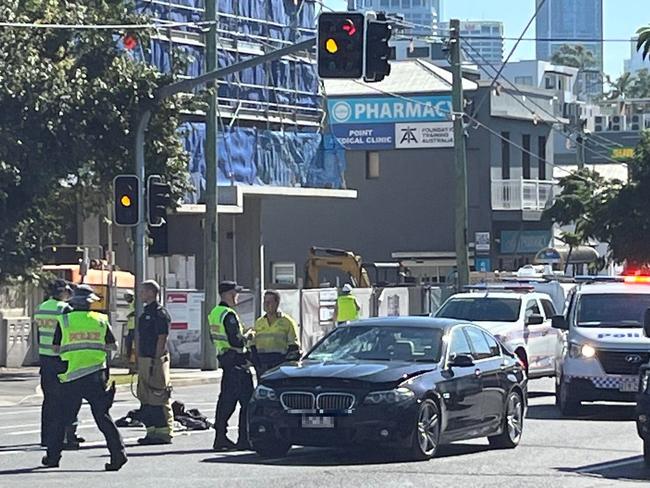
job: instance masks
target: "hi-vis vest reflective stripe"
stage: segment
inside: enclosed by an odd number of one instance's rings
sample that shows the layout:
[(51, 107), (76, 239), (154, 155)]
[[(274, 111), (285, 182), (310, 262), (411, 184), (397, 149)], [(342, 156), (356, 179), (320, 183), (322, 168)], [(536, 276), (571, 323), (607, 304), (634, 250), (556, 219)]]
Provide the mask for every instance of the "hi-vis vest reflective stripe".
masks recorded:
[(63, 315), (62, 320), (62, 337), (60, 349), (61, 360), (67, 361), (68, 366), (66, 372), (58, 375), (61, 382), (70, 382), (106, 368), (106, 359), (107, 355), (105, 343), (108, 326), (108, 319), (106, 315), (90, 311), (76, 311)]
[(53, 340), (56, 328), (59, 323), (62, 316), (62, 312), (66, 307), (67, 303), (54, 299), (49, 299), (41, 304), (34, 315), (34, 320), (37, 326), (38, 331), (39, 355), (55, 357), (59, 355), (53, 351)]
[(356, 306), (356, 298), (352, 295), (340, 295), (337, 300), (338, 310), (337, 321), (342, 322), (350, 321), (358, 319), (358, 312)]
[(209, 315), (209, 321), (212, 340), (218, 355), (221, 355), (229, 350), (233, 349), (237, 352), (245, 352), (245, 349), (234, 347), (229, 343), (225, 328), (223, 321), (228, 313), (233, 313), (237, 317), (239, 324), (239, 334), (243, 336), (243, 328), (238, 316), (234, 309), (225, 306), (217, 305)]

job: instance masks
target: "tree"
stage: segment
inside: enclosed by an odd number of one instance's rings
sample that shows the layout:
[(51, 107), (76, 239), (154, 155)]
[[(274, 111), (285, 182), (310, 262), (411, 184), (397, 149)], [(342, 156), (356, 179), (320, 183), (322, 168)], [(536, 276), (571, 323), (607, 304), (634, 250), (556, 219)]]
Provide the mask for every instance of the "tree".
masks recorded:
[(637, 46), (637, 50), (642, 52), (643, 59), (650, 56), (650, 24), (637, 30), (638, 39)]
[[(124, 34), (105, 30), (2, 28), (0, 32), (0, 206), (0, 283), (14, 276), (33, 275), (38, 269), (45, 246), (60, 242), (64, 226), (77, 205), (85, 212), (104, 213), (111, 193), (111, 181), (116, 174), (134, 171), (134, 121), (144, 106), (156, 109), (151, 125), (146, 150), (147, 171), (165, 175), (178, 196), (187, 190), (186, 155), (177, 136), (179, 105), (173, 100), (159, 102), (153, 97), (158, 87), (171, 81), (170, 76), (159, 73), (152, 67), (137, 61), (119, 45), (118, 40)], [(120, 2), (45, 0), (5, 0), (0, 12), (0, 21), (20, 23), (129, 25), (146, 21)], [(134, 38), (141, 45), (148, 46), (149, 36), (141, 30), (131, 34), (129, 44), (132, 48)]]
[(642, 69), (636, 73), (633, 79), (632, 85), (630, 87), (628, 95), (629, 98), (646, 98), (650, 97), (650, 75), (647, 69)]
[(597, 63), (593, 53), (581, 45), (564, 44), (552, 55), (551, 62), (555, 64), (578, 68), (581, 71), (591, 68), (597, 67)]
[(609, 75), (606, 76), (606, 81), (610, 88), (609, 92), (607, 94), (607, 98), (611, 100), (616, 100), (628, 98), (634, 82), (634, 77), (632, 73), (626, 72), (621, 75), (620, 77), (613, 81)]

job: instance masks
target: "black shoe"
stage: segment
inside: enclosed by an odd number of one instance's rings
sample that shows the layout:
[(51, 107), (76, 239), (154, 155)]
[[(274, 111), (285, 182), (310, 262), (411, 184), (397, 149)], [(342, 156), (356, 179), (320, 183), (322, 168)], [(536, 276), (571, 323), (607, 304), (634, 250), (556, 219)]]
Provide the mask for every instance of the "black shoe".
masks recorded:
[(128, 459), (124, 451), (122, 451), (115, 455), (111, 455), (111, 459), (110, 463), (105, 464), (105, 470), (113, 472), (118, 471), (127, 463)]
[(246, 440), (239, 440), (236, 444), (235, 446), (237, 451), (251, 451), (253, 450), (251, 444)]
[(83, 443), (86, 442), (86, 439), (82, 437), (76, 436), (75, 436), (73, 440), (73, 442), (79, 443)]
[(80, 445), (79, 442), (73, 441), (68, 441), (63, 444), (63, 450), (71, 451), (80, 449)]
[(218, 452), (227, 451), (232, 451), (237, 450), (237, 445), (225, 436), (223, 437), (217, 437), (213, 444), (213, 450)]
[(46, 468), (59, 468), (59, 463), (60, 459), (56, 460), (45, 455), (42, 459), (42, 465)]
[(166, 438), (150, 437), (146, 436), (146, 437), (136, 440), (139, 445), (167, 445), (172, 444), (172, 442), (171, 438)]

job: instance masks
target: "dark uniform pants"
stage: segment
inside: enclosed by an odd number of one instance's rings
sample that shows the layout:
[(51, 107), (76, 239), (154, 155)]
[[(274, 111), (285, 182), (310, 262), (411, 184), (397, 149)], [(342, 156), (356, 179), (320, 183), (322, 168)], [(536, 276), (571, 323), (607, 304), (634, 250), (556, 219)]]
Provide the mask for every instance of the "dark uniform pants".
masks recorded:
[(72, 441), (76, 427), (77, 417), (82, 404), (81, 397), (77, 404), (71, 405), (69, 411), (65, 411), (60, 410), (59, 399), (62, 387), (57, 375), (62, 369), (62, 365), (61, 361), (58, 357), (40, 356), (40, 383), (43, 394), (43, 400), (41, 414), (41, 445), (48, 445), (48, 438), (57, 419), (61, 418), (65, 425), (64, 429), (68, 436), (68, 440)]
[[(69, 412), (84, 399), (89, 403), (96, 425), (105, 437), (110, 454), (114, 455), (124, 450), (124, 445), (121, 437), (109, 413), (113, 398), (112, 394), (106, 391), (106, 371), (99, 371), (74, 381), (61, 384), (61, 395), (58, 396), (57, 407), (60, 412)], [(65, 426), (59, 417), (54, 424), (48, 443), (47, 450), (48, 458), (58, 460), (61, 456), (65, 433)]]
[(227, 432), (228, 422), (235, 410), (237, 403), (240, 405), (239, 424), (239, 441), (247, 441), (247, 413), (248, 405), (254, 390), (251, 372), (249, 368), (241, 366), (230, 366), (223, 369), (223, 373), (221, 383), (221, 389), (216, 410), (215, 428), (217, 432), (217, 436), (225, 436)]
[(279, 365), (286, 361), (286, 354), (278, 353), (262, 353), (258, 352), (258, 367), (261, 369), (257, 373), (258, 378), (262, 375), (267, 371), (274, 368)]

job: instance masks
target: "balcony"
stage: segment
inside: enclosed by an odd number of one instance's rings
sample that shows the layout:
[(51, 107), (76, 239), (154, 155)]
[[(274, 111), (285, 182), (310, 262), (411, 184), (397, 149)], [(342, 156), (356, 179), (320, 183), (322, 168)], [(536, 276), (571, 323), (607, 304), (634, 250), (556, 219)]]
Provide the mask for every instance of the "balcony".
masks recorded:
[(554, 194), (554, 189), (556, 185), (551, 181), (529, 180), (520, 180), (512, 179), (510, 180), (492, 180), (491, 189), (491, 194), (492, 210), (499, 211), (542, 211), (546, 208), (551, 205)]

